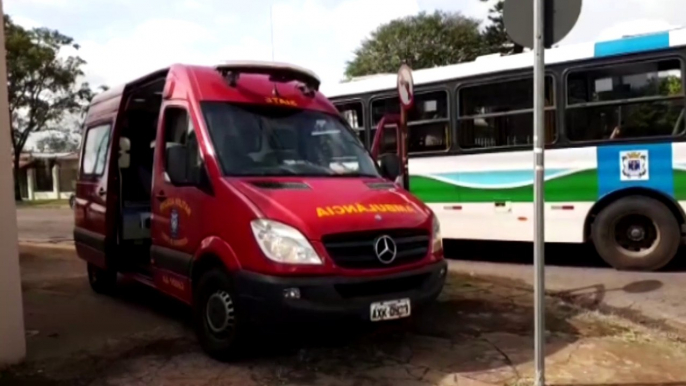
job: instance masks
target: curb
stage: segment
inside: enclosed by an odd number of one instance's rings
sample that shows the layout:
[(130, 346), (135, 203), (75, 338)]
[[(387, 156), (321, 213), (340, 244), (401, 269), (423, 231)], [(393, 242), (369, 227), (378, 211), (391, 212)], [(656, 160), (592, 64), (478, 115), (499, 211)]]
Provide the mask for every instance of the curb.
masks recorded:
[(45, 249), (71, 250), (75, 251), (75, 247), (73, 242), (69, 243), (57, 243), (46, 241), (34, 241), (18, 240), (18, 247), (31, 247)]

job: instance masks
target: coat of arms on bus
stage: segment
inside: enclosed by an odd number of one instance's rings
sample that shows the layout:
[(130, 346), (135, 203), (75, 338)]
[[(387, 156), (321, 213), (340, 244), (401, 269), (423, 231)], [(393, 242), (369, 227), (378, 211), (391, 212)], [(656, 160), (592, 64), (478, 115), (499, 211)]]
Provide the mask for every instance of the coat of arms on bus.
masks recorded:
[(649, 180), (649, 155), (647, 150), (639, 150), (637, 151), (626, 151), (620, 152), (620, 161), (621, 175), (620, 177), (621, 181), (632, 181)]

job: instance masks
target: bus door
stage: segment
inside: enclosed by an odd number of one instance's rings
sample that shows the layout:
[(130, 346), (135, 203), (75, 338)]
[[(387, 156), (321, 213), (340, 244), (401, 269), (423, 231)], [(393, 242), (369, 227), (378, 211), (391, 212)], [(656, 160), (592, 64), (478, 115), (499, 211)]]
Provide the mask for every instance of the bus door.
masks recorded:
[(377, 162), (382, 172), (383, 176), (401, 185), (404, 189), (409, 190), (409, 177), (407, 163), (407, 156), (406, 135), (402, 134), (400, 115), (386, 115), (378, 122), (376, 133), (372, 144), (371, 151), (372, 155)]

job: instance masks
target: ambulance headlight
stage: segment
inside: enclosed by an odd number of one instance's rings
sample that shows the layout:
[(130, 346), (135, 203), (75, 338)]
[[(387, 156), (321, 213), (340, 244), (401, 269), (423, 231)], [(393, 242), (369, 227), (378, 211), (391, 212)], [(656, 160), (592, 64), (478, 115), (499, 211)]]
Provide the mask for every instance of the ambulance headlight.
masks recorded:
[(293, 227), (275, 221), (263, 219), (258, 219), (251, 222), (251, 227), (256, 240), (265, 256), (271, 260), (279, 263), (290, 264), (321, 265), (323, 262), (312, 246), (302, 233)]
[(436, 215), (434, 213), (433, 217), (432, 234), (432, 252), (434, 253), (441, 252), (443, 249), (442, 237), (441, 235), (440, 224), (438, 220)]

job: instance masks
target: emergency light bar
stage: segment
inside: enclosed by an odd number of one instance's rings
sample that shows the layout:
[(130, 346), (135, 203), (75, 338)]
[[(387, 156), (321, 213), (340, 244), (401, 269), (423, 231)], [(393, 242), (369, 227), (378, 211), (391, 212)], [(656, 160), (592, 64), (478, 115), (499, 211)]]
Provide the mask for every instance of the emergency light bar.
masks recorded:
[(277, 82), (282, 82), (299, 81), (303, 83), (311, 90), (317, 91), (321, 83), (319, 77), (313, 72), (305, 68), (290, 64), (284, 63), (253, 61), (228, 61), (215, 67), (222, 75), (228, 79), (232, 86), (235, 86), (241, 73), (252, 74), (261, 74), (270, 76), (270, 81)]

